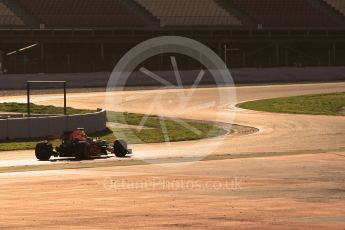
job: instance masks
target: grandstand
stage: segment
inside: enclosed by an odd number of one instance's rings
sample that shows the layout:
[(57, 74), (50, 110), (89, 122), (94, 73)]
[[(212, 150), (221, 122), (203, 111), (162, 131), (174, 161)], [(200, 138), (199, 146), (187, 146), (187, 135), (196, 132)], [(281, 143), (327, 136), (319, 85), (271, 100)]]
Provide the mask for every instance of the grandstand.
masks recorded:
[(325, 2), (331, 6), (336, 10), (338, 11), (343, 15), (345, 15), (345, 1), (341, 0), (324, 0)]
[(126, 7), (122, 5), (120, 0), (51, 0), (47, 1), (37, 0), (17, 0), (19, 4), (38, 18), (41, 23), (48, 27), (104, 27), (143, 26), (142, 20), (135, 14)]
[(162, 27), (167, 26), (198, 26), (207, 25), (209, 26), (214, 25), (221, 26), (225, 25), (230, 26), (239, 26), (242, 24), (240, 20), (228, 12), (219, 5), (213, 0), (190, 0), (188, 1), (182, 0), (164, 1), (158, 0), (135, 0), (151, 13), (160, 20), (160, 24)]
[(263, 25), (263, 27), (269, 26), (278, 27), (323, 27), (332, 26), (337, 23), (335, 20), (320, 9), (317, 8), (317, 6), (308, 1), (294, 0), (254, 0), (232, 0), (239, 8), (255, 19), (256, 23)]
[(0, 27), (7, 28), (14, 26), (24, 26), (28, 28), (122, 28), (144, 28), (149, 29), (153, 27), (208, 27), (249, 28), (272, 28), (338, 28), (344, 26), (345, 16), (345, 4), (343, 0), (216, 0), (99, 0), (0, 0)]
[(0, 2), (0, 25), (5, 26), (20, 26), (24, 25), (24, 22), (13, 12), (7, 7), (4, 3)]
[[(0, 0), (0, 60), (3, 71), (7, 73), (94, 72), (110, 71), (123, 54), (135, 45), (150, 38), (165, 35), (174, 35), (190, 37), (207, 45), (226, 60), (229, 67), (272, 67), (334, 66), (345, 65), (345, 0), (150, 0)], [(152, 66), (161, 69), (169, 68), (159, 58), (152, 61)], [(186, 62), (186, 68), (194, 65)]]

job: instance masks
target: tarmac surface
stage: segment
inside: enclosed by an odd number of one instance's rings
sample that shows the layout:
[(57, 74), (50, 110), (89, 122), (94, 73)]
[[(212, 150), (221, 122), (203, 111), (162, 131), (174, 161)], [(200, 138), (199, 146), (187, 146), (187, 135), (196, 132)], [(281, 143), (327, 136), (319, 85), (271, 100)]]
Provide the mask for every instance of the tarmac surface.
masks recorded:
[[(202, 161), (197, 161), (186, 165), (181, 163), (136, 165), (131, 165), (131, 159), (125, 159), (126, 166), (115, 165), (119, 160), (112, 158), (94, 161), (107, 163), (101, 166), (92, 167), (93, 162), (87, 162), (84, 168), (19, 172), (5, 172), (0, 174), (0, 229), (124, 229), (133, 228), (158, 229), (345, 229), (345, 117), (280, 114), (250, 111), (235, 108), (235, 100), (229, 104), (216, 103), (209, 107), (183, 113), (178, 113), (168, 102), (174, 102), (182, 90), (170, 89), (162, 91), (155, 90), (119, 92), (134, 100), (128, 100), (118, 107), (121, 111), (146, 113), (155, 95), (161, 95), (158, 107), (150, 110), (151, 114), (173, 117), (229, 123), (229, 113), (236, 112), (232, 123), (258, 128), (259, 132), (238, 136), (227, 136), (193, 142), (182, 142), (172, 144), (133, 145), (134, 154), (133, 159), (145, 160), (170, 158), (207, 157)], [(237, 87), (237, 102), (286, 96), (345, 91), (345, 83), (254, 86)], [(78, 108), (91, 108), (104, 107), (105, 92), (70, 94), (67, 105)], [(33, 159), (33, 151), (0, 152), (0, 167), (42, 164)], [(218, 100), (219, 90), (226, 92), (227, 88), (216, 89), (205, 88), (195, 90), (189, 105), (198, 105)], [(62, 95), (39, 95), (33, 97), (33, 103), (60, 105)], [(65, 164), (82, 166), (84, 162), (47, 162), (48, 165)], [(1, 98), (1, 101), (24, 101), (23, 96)], [(211, 145), (213, 152), (206, 152)], [(113, 96), (118, 97), (118, 91)]]
[[(324, 116), (281, 114), (252, 111), (236, 108), (235, 104), (245, 101), (269, 98), (319, 93), (340, 92), (345, 90), (345, 83), (324, 83), (320, 84), (277, 85), (261, 86), (246, 86), (237, 88), (237, 100), (229, 101), (230, 104), (219, 104), (219, 96), (224, 94), (230, 89), (226, 88), (204, 88), (193, 90), (193, 94), (185, 107), (194, 109), (183, 111), (177, 106), (170, 106), (171, 101), (176, 104), (181, 92), (188, 94), (191, 90), (186, 89), (152, 90), (113, 92), (108, 93), (109, 99), (118, 98), (120, 94), (122, 98), (130, 98), (121, 104), (109, 108), (121, 112), (146, 113), (170, 117), (238, 124), (259, 129), (259, 132), (247, 135), (235, 136), (231, 135), (199, 141), (193, 141), (174, 143), (170, 145), (164, 144), (141, 144), (131, 146), (135, 153), (134, 158), (145, 159), (173, 157), (192, 157), (197, 156), (204, 157), (210, 154), (230, 154), (291, 152), (312, 151), (334, 151), (345, 148), (345, 116)], [(92, 108), (106, 108), (106, 95), (103, 91), (94, 93), (77, 93), (68, 95), (68, 106), (87, 109)], [(33, 158), (33, 151), (2, 152), (0, 156), (0, 166), (4, 164), (11, 165), (7, 160), (13, 160), (13, 166), (24, 163), (29, 164), (41, 164)], [(47, 95), (36, 95), (31, 99), (35, 103), (45, 105), (62, 105), (62, 95)], [(17, 96), (13, 97), (4, 97), (0, 101), (10, 101), (25, 102), (25, 96)], [(151, 103), (159, 104), (152, 109), (148, 108)], [(215, 104), (208, 107), (209, 101), (215, 101)], [(159, 102), (154, 97), (158, 95), (161, 95)], [(16, 154), (21, 154), (18, 162)]]

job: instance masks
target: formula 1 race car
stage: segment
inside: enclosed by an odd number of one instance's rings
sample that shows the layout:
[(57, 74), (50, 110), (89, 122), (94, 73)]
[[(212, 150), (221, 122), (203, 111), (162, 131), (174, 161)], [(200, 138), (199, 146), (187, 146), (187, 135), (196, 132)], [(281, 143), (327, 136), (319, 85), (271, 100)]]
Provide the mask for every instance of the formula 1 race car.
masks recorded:
[(97, 137), (97, 138), (88, 137), (82, 128), (72, 131), (68, 131), (64, 132), (60, 138), (61, 142), (60, 146), (54, 148), (51, 141), (59, 138), (49, 137), (44, 141), (36, 144), (35, 153), (37, 159), (43, 161), (48, 161), (52, 156), (57, 157), (73, 157), (79, 160), (84, 160), (90, 159), (94, 157), (98, 157), (112, 153), (117, 157), (124, 157), (128, 154), (132, 154), (132, 150), (128, 149), (125, 141), (121, 140), (117, 140), (110, 144), (103, 140)]

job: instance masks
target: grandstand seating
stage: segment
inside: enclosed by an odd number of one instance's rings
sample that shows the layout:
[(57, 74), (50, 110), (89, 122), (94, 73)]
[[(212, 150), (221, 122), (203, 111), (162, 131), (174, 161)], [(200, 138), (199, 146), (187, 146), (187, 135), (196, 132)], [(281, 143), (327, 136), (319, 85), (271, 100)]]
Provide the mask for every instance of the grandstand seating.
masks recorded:
[(0, 3), (0, 26), (19, 26), (24, 25), (24, 22), (13, 12), (4, 4), (1, 1)]
[[(302, 0), (236, 0), (232, 0), (237, 6), (249, 16), (253, 18), (258, 24), (262, 24), (263, 26), (282, 27), (323, 27), (329, 26), (334, 24), (333, 19), (327, 15), (323, 13), (321, 9), (319, 9), (308, 1)], [(345, 0), (338, 0), (342, 2)]]
[(325, 2), (331, 6), (336, 10), (338, 11), (343, 15), (345, 15), (345, 1), (343, 0), (324, 0)]
[(170, 26), (227, 26), (244, 27), (262, 24), (264, 28), (271, 27), (279, 28), (300, 27), (304, 28), (317, 27), (337, 27), (343, 24), (340, 13), (345, 17), (345, 0), (230, 0), (0, 0), (0, 27), (7, 27), (21, 25), (30, 28), (39, 27), (39, 24), (44, 24), (46, 28), (103, 28), (126, 27), (144, 27), (157, 26), (158, 20), (161, 27)]
[(167, 1), (163, 0), (135, 0), (152, 14), (157, 17), (160, 21), (161, 26), (178, 26), (207, 25), (229, 25), (238, 26), (242, 24), (240, 20), (234, 16), (224, 9), (213, 0), (171, 0)]
[(112, 27), (135, 26), (139, 26), (143, 25), (143, 21), (123, 5), (122, 5), (120, 0), (17, 0), (21, 5), (23, 7), (34, 15), (44, 24), (49, 27)]

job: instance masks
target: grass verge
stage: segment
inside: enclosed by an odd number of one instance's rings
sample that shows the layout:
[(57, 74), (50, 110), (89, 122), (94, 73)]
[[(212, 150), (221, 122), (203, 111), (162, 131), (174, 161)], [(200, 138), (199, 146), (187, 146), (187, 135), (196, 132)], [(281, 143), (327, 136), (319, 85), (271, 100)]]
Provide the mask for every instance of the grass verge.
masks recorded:
[[(30, 103), (30, 109), (32, 114), (45, 114), (49, 115), (53, 114), (63, 114), (64, 112), (64, 108), (62, 107), (48, 106), (37, 105), (32, 103)], [(26, 114), (27, 112), (27, 104), (25, 103), (0, 103), (0, 111), (2, 112), (15, 113), (19, 113)], [(86, 113), (95, 112), (94, 110), (74, 109), (76, 108), (67, 107), (67, 113), (68, 115), (79, 114), (84, 114)]]
[[(118, 138), (125, 139), (129, 144), (144, 143), (156, 143), (165, 142), (166, 140), (161, 126), (162, 122), (164, 123), (169, 137), (169, 141), (171, 142), (195, 140), (214, 137), (226, 134), (227, 130), (213, 123), (188, 120), (182, 120), (183, 124), (179, 121), (173, 119), (155, 116), (148, 116), (146, 119), (144, 114), (107, 112), (108, 122), (130, 125), (129, 127), (123, 126), (114, 130), (115, 132), (109, 128), (101, 132), (89, 134), (89, 136), (99, 137), (109, 142), (111, 142)], [(42, 138), (36, 139), (10, 140), (0, 141), (0, 151), (27, 150), (34, 149), (37, 142), (42, 140)], [(64, 110), (62, 108), (51, 106), (40, 106), (32, 104), (33, 113), (40, 114), (57, 114)], [(7, 103), (5, 104), (0, 104), (0, 111), (9, 112), (20, 112), (25, 111), (26, 104)], [(72, 108), (69, 108), (69, 114), (77, 114), (91, 112), (91, 110), (80, 110)], [(135, 126), (143, 125), (144, 129), (138, 130)], [(60, 140), (56, 140), (53, 144), (58, 145)], [(146, 120), (142, 125), (141, 122), (145, 118)]]
[(147, 120), (142, 124), (146, 129), (139, 130), (135, 128), (119, 129), (115, 130), (115, 134), (117, 138), (128, 138), (130, 143), (150, 143), (165, 142), (165, 136), (162, 128), (163, 124), (166, 128), (166, 133), (168, 134), (170, 142), (174, 142), (191, 140), (195, 140), (214, 137), (226, 134), (226, 130), (213, 123), (189, 120), (182, 120), (183, 124), (179, 121), (174, 119), (155, 116), (148, 116), (146, 119), (144, 114), (123, 113), (108, 112), (108, 121), (111, 122), (126, 124), (134, 126), (140, 126), (143, 119)]
[(309, 95), (290, 97), (252, 101), (239, 104), (238, 107), (245, 109), (270, 112), (284, 113), (301, 114), (326, 115), (345, 116), (345, 92), (339, 92), (341, 93), (321, 94)]

